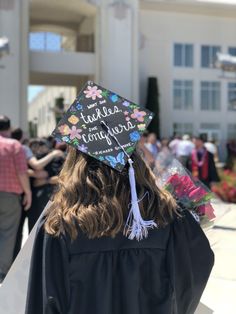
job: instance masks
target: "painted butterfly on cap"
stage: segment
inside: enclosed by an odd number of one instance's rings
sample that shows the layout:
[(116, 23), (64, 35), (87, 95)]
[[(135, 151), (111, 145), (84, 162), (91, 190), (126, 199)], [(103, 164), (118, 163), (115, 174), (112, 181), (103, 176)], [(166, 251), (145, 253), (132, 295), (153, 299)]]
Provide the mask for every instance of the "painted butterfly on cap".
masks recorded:
[(114, 169), (117, 165), (117, 164), (121, 163), (119, 164), (125, 165), (124, 154), (125, 153), (121, 152), (115, 157), (115, 156), (108, 155), (110, 156), (105, 156), (105, 158), (110, 164)]

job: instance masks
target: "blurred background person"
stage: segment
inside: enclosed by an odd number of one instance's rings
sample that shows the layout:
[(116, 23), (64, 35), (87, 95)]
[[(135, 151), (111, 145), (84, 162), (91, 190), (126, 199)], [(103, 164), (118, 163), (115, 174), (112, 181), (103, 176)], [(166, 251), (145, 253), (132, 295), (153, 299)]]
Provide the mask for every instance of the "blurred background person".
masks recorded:
[(177, 156), (177, 152), (178, 146), (181, 141), (181, 138), (178, 134), (173, 136), (175, 137), (170, 141), (169, 146), (170, 150), (172, 154), (172, 155), (176, 157)]
[(204, 146), (206, 147), (207, 151), (208, 151), (213, 154), (214, 158), (214, 161), (217, 162), (219, 161), (218, 146), (217, 148), (216, 141), (212, 139), (208, 140), (210, 139), (206, 139), (206, 143), (205, 141)]
[(231, 171), (235, 171), (236, 173), (236, 140), (234, 139), (229, 141), (228, 142), (226, 146), (227, 150), (227, 155), (226, 164), (225, 168)]
[(161, 147), (160, 151), (157, 156), (155, 163), (155, 166), (163, 170), (164, 171), (169, 166), (173, 159), (174, 158), (172, 152), (171, 154), (171, 150), (169, 148), (169, 143), (168, 139), (162, 139), (161, 143)]
[(145, 146), (149, 151), (152, 155), (154, 159), (155, 160), (160, 149), (160, 144), (155, 133), (150, 133), (149, 135), (148, 133), (147, 139), (145, 145)]
[(47, 178), (31, 178), (32, 198), (32, 203), (31, 207), (28, 212), (28, 221), (29, 231), (31, 231), (34, 225), (38, 219), (53, 193), (55, 184), (57, 183), (57, 177), (59, 173), (64, 162), (65, 156), (65, 152), (66, 146), (63, 144), (58, 146), (59, 149), (51, 148), (51, 143), (48, 143), (46, 139), (34, 139), (30, 141), (29, 145), (36, 159), (40, 160), (51, 154), (53, 157), (50, 162), (47, 163), (43, 169), (47, 172), (48, 175)]
[(193, 143), (190, 139), (190, 137), (188, 134), (184, 134), (186, 135), (183, 135), (182, 139), (178, 144), (176, 148), (176, 155), (177, 159), (181, 162), (184, 167), (187, 167), (187, 164), (190, 156), (194, 148), (194, 144)]
[(139, 152), (140, 152), (142, 157), (147, 164), (152, 168), (153, 168), (155, 162), (154, 158), (152, 154), (147, 148), (146, 146), (147, 142), (148, 133), (146, 132), (144, 132), (141, 137), (140, 142), (139, 140), (138, 145)]
[(208, 187), (210, 188), (210, 187), (213, 182), (217, 182), (220, 181), (216, 168), (214, 160), (214, 157), (212, 153), (208, 151), (204, 145), (204, 139), (201, 137), (196, 137), (195, 140), (195, 147), (193, 150), (189, 159), (188, 167), (194, 177), (198, 178), (201, 181)]
[(11, 138), (10, 121), (8, 117), (4, 116), (0, 116), (0, 193), (0, 253), (0, 282), (3, 281), (10, 267), (12, 262), (16, 236), (20, 221), (21, 215), (21, 203), (22, 201), (21, 196), (23, 193), (23, 205), (25, 210), (29, 209), (31, 205), (31, 192), (27, 170), (27, 163), (25, 154), (22, 145), (17, 141)]
[[(63, 156), (62, 150), (54, 150), (42, 158), (41, 159), (37, 159), (28, 145), (22, 143), (30, 143), (24, 137), (23, 131), (19, 128), (16, 128), (11, 131), (11, 137), (19, 141), (22, 145), (26, 157), (28, 168), (27, 172), (31, 179), (31, 182), (33, 182), (33, 178), (38, 179), (44, 179), (46, 180), (49, 176), (48, 172), (44, 168), (55, 158)], [(18, 254), (22, 246), (23, 232), (23, 228), (25, 220), (28, 215), (28, 211), (26, 212), (22, 206), (21, 218), (16, 238), (16, 242), (14, 252), (14, 259)]]

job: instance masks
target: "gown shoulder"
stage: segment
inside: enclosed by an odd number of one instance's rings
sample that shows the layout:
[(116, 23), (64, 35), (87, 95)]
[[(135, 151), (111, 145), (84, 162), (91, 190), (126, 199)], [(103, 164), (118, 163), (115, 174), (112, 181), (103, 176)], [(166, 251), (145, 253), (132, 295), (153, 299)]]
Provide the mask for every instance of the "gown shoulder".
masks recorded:
[(199, 302), (214, 263), (214, 255), (205, 234), (189, 212), (183, 212), (182, 217), (176, 217), (171, 224), (164, 228), (151, 230), (147, 239), (141, 241), (129, 240), (121, 234), (112, 239), (107, 237), (91, 240), (80, 232), (77, 239), (73, 242), (65, 236), (55, 237), (46, 234), (44, 230), (44, 219), (40, 222), (36, 237), (32, 256), (26, 310), (26, 314), (126, 314), (193, 314)]

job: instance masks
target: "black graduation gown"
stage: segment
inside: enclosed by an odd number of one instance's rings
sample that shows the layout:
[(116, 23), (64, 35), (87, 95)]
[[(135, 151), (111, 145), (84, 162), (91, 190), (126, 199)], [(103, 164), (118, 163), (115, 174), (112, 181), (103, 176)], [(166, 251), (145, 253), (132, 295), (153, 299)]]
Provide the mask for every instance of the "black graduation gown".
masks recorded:
[[(203, 179), (202, 172), (202, 167), (198, 167), (198, 172), (199, 174), (198, 179), (202, 182), (209, 188), (210, 188), (210, 184), (213, 182), (219, 182), (220, 180), (219, 176), (217, 172), (216, 166), (214, 160), (214, 156), (212, 153), (208, 152), (207, 151), (208, 157), (208, 177), (207, 179)], [(187, 168), (192, 172), (192, 164), (191, 157), (190, 157)], [(202, 156), (198, 153), (198, 159), (200, 160)]]
[(139, 242), (129, 240), (120, 234), (113, 239), (106, 237), (90, 240), (80, 232), (77, 239), (72, 242), (64, 235), (57, 238), (45, 234), (41, 222), (35, 241), (31, 263), (26, 310), (26, 314), (189, 314), (194, 313), (206, 284), (214, 262), (214, 256), (207, 239), (200, 227), (188, 211), (181, 219), (177, 218), (167, 227), (150, 231), (148, 238)]

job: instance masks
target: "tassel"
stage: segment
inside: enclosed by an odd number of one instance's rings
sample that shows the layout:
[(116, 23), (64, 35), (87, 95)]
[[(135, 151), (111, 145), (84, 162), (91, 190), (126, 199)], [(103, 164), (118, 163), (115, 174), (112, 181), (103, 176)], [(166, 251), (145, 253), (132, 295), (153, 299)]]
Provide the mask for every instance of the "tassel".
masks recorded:
[(132, 240), (135, 239), (139, 241), (148, 236), (148, 229), (152, 229), (158, 225), (152, 220), (145, 221), (142, 217), (140, 211), (139, 205), (139, 201), (137, 197), (136, 185), (134, 168), (133, 167), (133, 162), (130, 158), (128, 159), (129, 165), (129, 179), (131, 191), (131, 207), (126, 223), (125, 227), (124, 232), (125, 235), (129, 234), (128, 238)]

